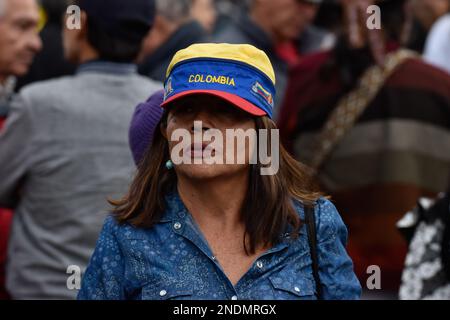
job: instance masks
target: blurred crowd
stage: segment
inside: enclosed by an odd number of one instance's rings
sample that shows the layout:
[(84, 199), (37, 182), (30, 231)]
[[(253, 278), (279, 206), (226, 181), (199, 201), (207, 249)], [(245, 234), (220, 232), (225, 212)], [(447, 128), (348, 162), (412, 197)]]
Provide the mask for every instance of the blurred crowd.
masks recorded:
[[(450, 0), (176, 0), (0, 0), (0, 209), (0, 249), (0, 299), (70, 299), (76, 297), (76, 290), (67, 289), (68, 266), (86, 267), (108, 209), (107, 200), (125, 193), (135, 169), (128, 140), (130, 122), (137, 105), (162, 88), (170, 60), (178, 50), (198, 42), (249, 43), (266, 52), (275, 68), (277, 93), (274, 112), (283, 142), (295, 157), (310, 167), (322, 189), (332, 197), (349, 230), (348, 250), (363, 288), (368, 277), (367, 268), (372, 265), (380, 266), (382, 290), (366, 291), (366, 298), (397, 298), (401, 285), (422, 292), (423, 284), (402, 274), (407, 252), (415, 249), (398, 229), (397, 222), (424, 197), (434, 199), (449, 191), (450, 163)], [(444, 260), (450, 256), (450, 243), (435, 250), (448, 250), (441, 255), (440, 281), (418, 298), (429, 296), (436, 290), (450, 294), (450, 271)], [(79, 29), (67, 28), (68, 6), (75, 4), (81, 8)], [(369, 27), (369, 19), (380, 22), (381, 29)], [(429, 266), (423, 278), (431, 279), (435, 271)], [(148, 114), (153, 122), (161, 113)]]

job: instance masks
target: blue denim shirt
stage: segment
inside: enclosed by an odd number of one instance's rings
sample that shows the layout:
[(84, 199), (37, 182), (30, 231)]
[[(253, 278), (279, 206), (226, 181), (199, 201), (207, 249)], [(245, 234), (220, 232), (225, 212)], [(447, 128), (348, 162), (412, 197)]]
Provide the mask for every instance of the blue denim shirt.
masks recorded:
[[(226, 276), (191, 215), (185, 207), (177, 193), (167, 196), (168, 207), (160, 222), (149, 229), (136, 228), (128, 224), (120, 225), (111, 217), (107, 218), (89, 265), (85, 273), (78, 299), (150, 299), (155, 300), (178, 299), (212, 300), (217, 299), (226, 300), (249, 299), (253, 300), (280, 299), (316, 299), (314, 279), (312, 273), (312, 263), (305, 225), (301, 228), (298, 239), (291, 239), (287, 233), (280, 236), (281, 242), (261, 255), (234, 287)], [(361, 287), (353, 271), (353, 264), (346, 252), (347, 230), (334, 205), (326, 199), (319, 199), (315, 208), (318, 246), (319, 272), (324, 299), (356, 299), (360, 297)], [(297, 205), (298, 213), (303, 220), (304, 216), (302, 205)]]

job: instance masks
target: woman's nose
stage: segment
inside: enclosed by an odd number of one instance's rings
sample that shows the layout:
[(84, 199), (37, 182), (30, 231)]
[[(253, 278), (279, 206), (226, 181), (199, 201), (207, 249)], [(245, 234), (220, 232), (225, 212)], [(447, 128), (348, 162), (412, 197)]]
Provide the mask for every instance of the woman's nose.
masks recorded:
[(192, 133), (193, 131), (201, 129), (203, 132), (208, 130), (212, 128), (212, 126), (210, 120), (210, 114), (204, 110), (199, 110), (201, 111), (197, 112), (193, 118), (191, 126)]

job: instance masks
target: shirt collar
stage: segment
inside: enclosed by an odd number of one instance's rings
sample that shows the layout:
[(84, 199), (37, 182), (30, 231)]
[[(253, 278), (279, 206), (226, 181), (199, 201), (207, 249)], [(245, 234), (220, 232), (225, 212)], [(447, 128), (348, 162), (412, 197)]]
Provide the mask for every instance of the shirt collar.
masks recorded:
[[(172, 222), (177, 220), (180, 221), (184, 221), (190, 214), (181, 199), (175, 187), (175, 190), (170, 191), (166, 197), (166, 208), (165, 212), (160, 220), (160, 223)], [(292, 225), (288, 225), (285, 230), (280, 236), (280, 244), (285, 243), (283, 244), (290, 243), (291, 239), (290, 235), (293, 230)], [(294, 201), (294, 205), (299, 215), (302, 222), (304, 221), (304, 213), (303, 206), (299, 201)], [(299, 229), (299, 234), (303, 234), (305, 231), (303, 226)]]
[(5, 103), (0, 102), (0, 118), (6, 118), (7, 114), (8, 116), (9, 109), (8, 105)]
[(4, 83), (5, 84), (0, 84), (0, 101), (5, 101), (7, 100), (13, 95), (15, 86), (16, 86), (17, 78), (13, 76), (11, 76), (7, 78), (6, 79)]
[(10, 101), (14, 94), (14, 89), (17, 81), (16, 77), (12, 76), (11, 76), (6, 79), (6, 80), (4, 84), (0, 84), (0, 118), (4, 118), (8, 115), (9, 109), (9, 105)]
[(177, 219), (184, 219), (189, 213), (187, 209), (181, 199), (176, 188), (167, 194), (165, 199), (166, 201), (166, 209), (160, 221), (161, 222), (168, 222), (173, 221)]
[(77, 69), (77, 74), (86, 73), (105, 73), (117, 75), (127, 75), (137, 73), (137, 65), (130, 63), (119, 63), (107, 61), (97, 60), (94, 60), (83, 63)]

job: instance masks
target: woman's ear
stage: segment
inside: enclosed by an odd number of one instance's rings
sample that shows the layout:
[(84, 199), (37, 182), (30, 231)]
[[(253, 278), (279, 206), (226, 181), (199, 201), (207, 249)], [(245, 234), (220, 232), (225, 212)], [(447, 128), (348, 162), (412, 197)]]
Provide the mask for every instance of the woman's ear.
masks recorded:
[(167, 127), (165, 123), (161, 122), (159, 128), (161, 133), (164, 138), (164, 139), (168, 140), (167, 133)]

